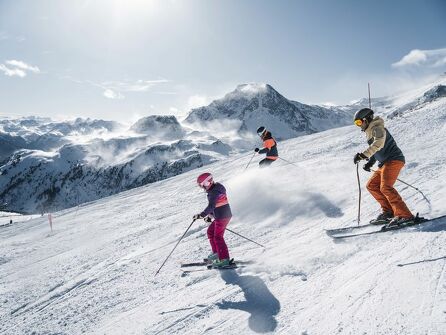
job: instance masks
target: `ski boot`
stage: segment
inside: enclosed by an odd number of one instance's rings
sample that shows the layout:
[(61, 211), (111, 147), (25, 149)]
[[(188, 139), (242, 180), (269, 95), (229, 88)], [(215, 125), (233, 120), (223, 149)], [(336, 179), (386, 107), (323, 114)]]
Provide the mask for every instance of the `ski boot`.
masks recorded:
[(369, 222), (374, 225), (388, 224), (393, 217), (393, 214), (389, 212), (383, 212), (378, 215), (376, 219), (373, 219)]
[(216, 253), (212, 253), (208, 255), (206, 259), (205, 257), (203, 261), (206, 262), (204, 263), (212, 264), (213, 261), (218, 260), (218, 254)]
[(388, 228), (392, 228), (401, 226), (405, 226), (414, 224), (415, 220), (415, 217), (407, 218), (401, 218), (397, 216), (393, 218), (392, 218), (388, 224), (385, 226)]
[(208, 268), (219, 269), (225, 269), (236, 268), (237, 267), (233, 260), (228, 258), (226, 259), (218, 259), (213, 261), (211, 265), (208, 266)]

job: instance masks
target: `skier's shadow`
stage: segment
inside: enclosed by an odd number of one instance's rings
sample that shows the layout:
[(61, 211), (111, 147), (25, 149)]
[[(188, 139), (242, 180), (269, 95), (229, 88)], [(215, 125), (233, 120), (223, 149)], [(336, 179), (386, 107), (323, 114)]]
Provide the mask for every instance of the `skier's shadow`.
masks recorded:
[(423, 224), (419, 227), (418, 228), (419, 231), (428, 232), (435, 232), (446, 231), (446, 214), (442, 216), (438, 217), (429, 222), (427, 222)]
[(239, 286), (243, 291), (246, 301), (239, 302), (227, 301), (223, 300), (221, 303), (217, 303), (217, 306), (221, 309), (235, 309), (244, 311), (250, 313), (248, 323), (251, 330), (258, 333), (264, 333), (274, 331), (277, 326), (277, 321), (275, 317), (279, 312), (281, 307), (279, 301), (270, 291), (264, 282), (258, 277), (250, 275), (246, 276), (241, 276), (232, 270), (222, 270), (221, 275), (222, 279), (228, 284)]

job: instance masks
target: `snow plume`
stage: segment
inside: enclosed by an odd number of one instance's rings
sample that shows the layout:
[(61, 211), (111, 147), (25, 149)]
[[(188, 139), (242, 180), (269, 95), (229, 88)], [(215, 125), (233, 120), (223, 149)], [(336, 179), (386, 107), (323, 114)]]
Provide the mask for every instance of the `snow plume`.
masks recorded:
[(98, 168), (110, 166), (124, 163), (142, 151), (149, 143), (147, 137), (136, 137), (132, 138), (120, 139), (117, 138), (108, 140), (96, 139), (90, 142), (86, 147), (88, 154), (86, 158), (89, 164)]
[(243, 93), (253, 95), (265, 92), (267, 91), (267, 85), (264, 83), (249, 83), (247, 84), (243, 84), (238, 86), (236, 90), (243, 92)]
[(441, 49), (427, 50), (422, 50), (416, 49), (412, 50), (400, 60), (392, 64), (393, 67), (398, 68), (402, 68), (412, 66), (423, 66), (427, 67), (436, 68), (446, 65), (446, 47)]
[(196, 108), (202, 107), (208, 105), (212, 100), (212, 99), (206, 96), (200, 95), (193, 95), (188, 98), (188, 109), (190, 110)]
[(144, 134), (154, 140), (164, 141), (180, 139), (184, 136), (184, 132), (181, 126), (177, 120), (175, 116), (169, 115), (151, 115), (151, 116), (140, 118), (136, 123), (131, 126), (130, 130), (140, 134)]
[(22, 61), (14, 60), (7, 60), (4, 64), (0, 64), (0, 71), (1, 71), (7, 76), (11, 77), (16, 76), (22, 78), (26, 77), (29, 72), (36, 73), (40, 73), (40, 69), (36, 66), (33, 66), (26, 63)]
[[(291, 168), (280, 165), (281, 161), (277, 161), (273, 171), (268, 168), (260, 169), (256, 167), (252, 166), (246, 171), (235, 177), (229, 179), (226, 183), (231, 200), (231, 204), (237, 214), (237, 219), (241, 222), (249, 224), (274, 227), (286, 225), (297, 217), (304, 216), (322, 215), (326, 217), (339, 217), (343, 215), (342, 210), (338, 207), (321, 192), (317, 190), (310, 184), (306, 184), (305, 172), (300, 170), (300, 181), (297, 190), (290, 191), (289, 183), (290, 177), (295, 179), (296, 175), (292, 175), (294, 167)], [(258, 160), (251, 162), (252, 165), (257, 165)], [(276, 171), (281, 168), (280, 174)]]
[(240, 133), (239, 130), (242, 125), (242, 121), (233, 119), (215, 119), (204, 123), (200, 122), (196, 122), (189, 124), (190, 127), (200, 132), (202, 134), (193, 133), (193, 136), (201, 136), (205, 135), (214, 137), (219, 139), (223, 142), (228, 144), (236, 150), (244, 150), (253, 149), (256, 144), (259, 145), (262, 143), (257, 143), (259, 140), (258, 135), (247, 132)]

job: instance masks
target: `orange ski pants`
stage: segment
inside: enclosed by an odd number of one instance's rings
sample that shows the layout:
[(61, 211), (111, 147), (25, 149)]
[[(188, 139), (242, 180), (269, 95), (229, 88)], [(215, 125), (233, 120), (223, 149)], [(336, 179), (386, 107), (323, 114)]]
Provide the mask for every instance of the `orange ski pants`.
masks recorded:
[(403, 218), (411, 218), (413, 216), (404, 201), (394, 187), (396, 181), (400, 172), (404, 165), (404, 162), (396, 160), (392, 160), (385, 163), (383, 166), (373, 173), (367, 184), (367, 189), (380, 204), (383, 212), (393, 213), (393, 215)]

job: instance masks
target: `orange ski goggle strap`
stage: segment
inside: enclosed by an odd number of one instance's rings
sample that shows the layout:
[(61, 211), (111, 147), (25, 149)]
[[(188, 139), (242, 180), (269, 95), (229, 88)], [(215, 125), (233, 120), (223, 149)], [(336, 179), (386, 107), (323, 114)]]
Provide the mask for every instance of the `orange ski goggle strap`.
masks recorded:
[(356, 119), (355, 121), (354, 119), (354, 124), (359, 127), (363, 125), (361, 124), (365, 123), (360, 119)]

